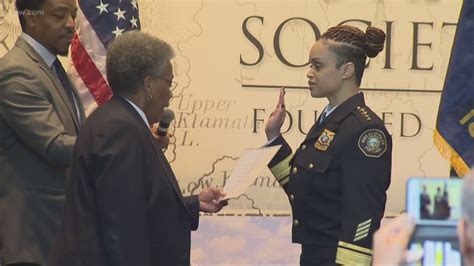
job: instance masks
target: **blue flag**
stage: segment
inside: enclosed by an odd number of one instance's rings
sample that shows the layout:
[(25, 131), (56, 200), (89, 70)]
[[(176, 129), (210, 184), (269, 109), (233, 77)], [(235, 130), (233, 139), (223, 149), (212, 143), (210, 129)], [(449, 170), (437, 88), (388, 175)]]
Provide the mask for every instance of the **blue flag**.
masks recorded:
[(461, 11), (451, 54), (450, 62), (445, 81), (440, 103), (437, 119), (436, 129), (434, 135), (434, 139), (436, 146), (442, 155), (450, 161), (451, 165), (455, 170), (459, 176), (463, 176), (469, 172), (474, 163), (474, 1), (464, 1)]

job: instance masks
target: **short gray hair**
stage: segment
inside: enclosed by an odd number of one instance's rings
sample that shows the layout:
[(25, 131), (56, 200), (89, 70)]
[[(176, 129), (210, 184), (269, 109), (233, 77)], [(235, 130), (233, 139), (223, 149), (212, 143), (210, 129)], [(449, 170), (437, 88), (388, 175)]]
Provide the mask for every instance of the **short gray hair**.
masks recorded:
[(468, 221), (472, 228), (473, 225), (474, 227), (474, 169), (471, 169), (471, 173), (465, 176), (464, 179), (463, 187), (462, 192), (462, 207), (461, 205), (463, 215)]
[(120, 35), (109, 46), (107, 50), (106, 69), (108, 81), (111, 88), (114, 93), (124, 96), (136, 94), (137, 90), (143, 87), (143, 81), (146, 76), (151, 76), (156, 77), (162, 74), (164, 70), (164, 66), (174, 57), (174, 52), (169, 44), (149, 34), (138, 31), (130, 31)]

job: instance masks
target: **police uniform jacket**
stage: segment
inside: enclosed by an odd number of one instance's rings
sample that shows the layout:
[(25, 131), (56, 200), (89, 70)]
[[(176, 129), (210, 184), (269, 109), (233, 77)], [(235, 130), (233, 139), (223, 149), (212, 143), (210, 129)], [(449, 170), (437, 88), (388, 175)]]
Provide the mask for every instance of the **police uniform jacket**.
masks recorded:
[(373, 233), (379, 228), (384, 212), (386, 200), (386, 191), (390, 185), (392, 140), (380, 118), (365, 105), (363, 93), (358, 93), (340, 105), (327, 117), (321, 123), (317, 122), (310, 130), (306, 138), (294, 154), (282, 135), (269, 145), (282, 145), (282, 147), (270, 163), (269, 167), (288, 195), (291, 205), (293, 215), (292, 242), (310, 246), (333, 247), (337, 249), (335, 263), (353, 263), (370, 264)]

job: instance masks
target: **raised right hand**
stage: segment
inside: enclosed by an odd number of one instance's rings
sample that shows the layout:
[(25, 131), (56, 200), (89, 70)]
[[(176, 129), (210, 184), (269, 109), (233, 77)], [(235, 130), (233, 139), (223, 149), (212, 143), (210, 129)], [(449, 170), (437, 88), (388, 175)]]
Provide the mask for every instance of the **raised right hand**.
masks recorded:
[(286, 114), (285, 104), (284, 100), (285, 92), (285, 88), (282, 87), (280, 90), (279, 99), (277, 105), (275, 109), (271, 114), (265, 127), (265, 132), (268, 140), (270, 140), (280, 135), (281, 128), (285, 120)]

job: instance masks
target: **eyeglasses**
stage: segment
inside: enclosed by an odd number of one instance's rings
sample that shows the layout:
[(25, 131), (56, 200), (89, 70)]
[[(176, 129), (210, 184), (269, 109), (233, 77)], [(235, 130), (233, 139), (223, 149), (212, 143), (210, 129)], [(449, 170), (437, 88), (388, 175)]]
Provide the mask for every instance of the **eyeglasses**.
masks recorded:
[(162, 77), (158, 77), (158, 78), (167, 82), (168, 82), (168, 84), (171, 92), (172, 91), (178, 86), (178, 83), (172, 80), (167, 79)]

